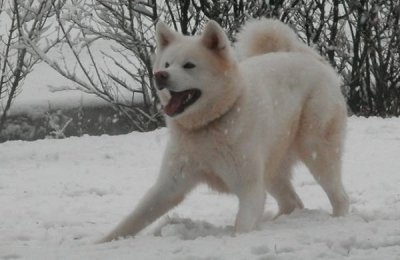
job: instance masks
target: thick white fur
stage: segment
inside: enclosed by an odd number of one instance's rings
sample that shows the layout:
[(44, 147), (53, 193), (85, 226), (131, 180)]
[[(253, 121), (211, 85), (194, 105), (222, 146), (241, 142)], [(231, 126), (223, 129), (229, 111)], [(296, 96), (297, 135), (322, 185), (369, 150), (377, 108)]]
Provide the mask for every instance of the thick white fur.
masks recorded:
[(272, 52), (303, 52), (312, 55), (316, 58), (322, 60), (323, 59), (316, 51), (300, 41), (293, 30), (288, 26), (278, 20), (270, 19), (264, 19), (260, 20), (254, 20), (247, 22), (238, 36), (237, 53), (241, 60), (254, 56), (260, 55)]
[[(230, 44), (222, 29), (214, 22), (209, 22), (201, 36), (193, 37), (182, 36), (160, 24), (157, 29), (158, 52), (154, 66), (154, 71), (165, 70), (170, 74), (171, 90), (180, 91), (190, 88), (199, 88), (203, 96), (181, 114), (171, 118), (166, 117), (170, 138), (164, 157), (158, 180), (131, 214), (113, 231), (100, 242), (105, 242), (121, 237), (134, 235), (183, 200), (186, 194), (199, 183), (207, 183), (214, 189), (235, 194), (240, 202), (234, 230), (238, 232), (252, 231), (262, 217), (267, 191), (278, 201), (279, 214), (287, 214), (303, 206), (290, 181), (292, 166), (297, 161), (303, 161), (318, 182), (326, 192), (332, 205), (334, 216), (342, 216), (348, 212), (349, 202), (341, 180), (341, 161), (346, 123), (346, 106), (339, 87), (340, 81), (333, 69), (314, 51), (300, 42), (289, 27), (277, 21), (262, 20), (249, 22), (239, 35), (238, 46), (242, 61), (236, 61)], [(163, 89), (159, 94), (164, 105), (169, 101), (169, 90)], [(197, 66), (186, 71), (181, 65), (189, 61)], [(170, 64), (169, 68), (164, 67), (165, 62)]]

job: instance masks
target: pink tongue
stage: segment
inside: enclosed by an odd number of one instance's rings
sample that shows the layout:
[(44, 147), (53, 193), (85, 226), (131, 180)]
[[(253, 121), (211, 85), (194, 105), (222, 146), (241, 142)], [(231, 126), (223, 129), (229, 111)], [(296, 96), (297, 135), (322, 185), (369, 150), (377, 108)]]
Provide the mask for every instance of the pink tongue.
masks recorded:
[(183, 99), (185, 95), (185, 93), (183, 92), (181, 93), (176, 93), (172, 94), (171, 98), (168, 104), (164, 107), (164, 111), (168, 116), (172, 116), (179, 112), (180, 109), (182, 104)]

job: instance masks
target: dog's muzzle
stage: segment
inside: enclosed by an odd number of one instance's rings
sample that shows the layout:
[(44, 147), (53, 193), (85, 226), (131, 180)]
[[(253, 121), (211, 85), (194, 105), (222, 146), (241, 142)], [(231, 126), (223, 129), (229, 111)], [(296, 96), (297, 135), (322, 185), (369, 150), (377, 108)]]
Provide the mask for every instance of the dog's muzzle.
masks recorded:
[(154, 77), (157, 89), (160, 90), (161, 90), (168, 87), (169, 73), (167, 71), (159, 70), (161, 71), (157, 71), (154, 73)]

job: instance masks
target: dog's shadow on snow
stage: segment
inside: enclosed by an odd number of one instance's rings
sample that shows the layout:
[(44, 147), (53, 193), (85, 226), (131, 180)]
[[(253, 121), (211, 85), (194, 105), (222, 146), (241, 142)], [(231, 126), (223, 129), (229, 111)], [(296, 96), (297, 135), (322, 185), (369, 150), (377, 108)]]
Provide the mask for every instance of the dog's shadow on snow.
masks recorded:
[(233, 226), (217, 226), (210, 223), (204, 221), (194, 220), (187, 218), (183, 218), (176, 216), (167, 216), (160, 221), (156, 226), (152, 233), (156, 236), (165, 237), (177, 237), (183, 240), (193, 240), (202, 237), (214, 236), (215, 237), (230, 236), (234, 234), (234, 230)]
[[(233, 225), (225, 226), (217, 226), (213, 224), (209, 223), (205, 221), (195, 220), (188, 218), (182, 218), (178, 216), (174, 215), (175, 216), (167, 216), (160, 220), (156, 227), (152, 230), (153, 235), (161, 237), (177, 237), (183, 240), (193, 240), (202, 237), (206, 237), (211, 236), (215, 237), (230, 236), (234, 236), (235, 234)], [(271, 212), (267, 212), (263, 217), (262, 222), (271, 221), (275, 215)]]
[[(152, 230), (151, 233), (156, 236), (163, 237), (176, 237), (183, 240), (193, 240), (198, 238), (211, 236), (214, 237), (235, 236), (234, 228), (232, 225), (226, 226), (219, 226), (203, 221), (197, 220), (193, 220), (189, 218), (184, 218), (174, 215), (172, 216), (167, 216), (160, 220)], [(308, 225), (312, 226), (325, 223), (327, 221), (332, 221), (337, 218), (332, 218), (328, 213), (322, 210), (315, 210), (304, 209), (300, 210), (295, 210), (291, 215), (282, 215), (275, 219), (275, 213), (271, 212), (265, 212), (262, 219), (261, 223), (255, 231), (260, 231), (265, 229), (278, 228), (282, 228), (283, 225), (286, 228), (298, 229)]]

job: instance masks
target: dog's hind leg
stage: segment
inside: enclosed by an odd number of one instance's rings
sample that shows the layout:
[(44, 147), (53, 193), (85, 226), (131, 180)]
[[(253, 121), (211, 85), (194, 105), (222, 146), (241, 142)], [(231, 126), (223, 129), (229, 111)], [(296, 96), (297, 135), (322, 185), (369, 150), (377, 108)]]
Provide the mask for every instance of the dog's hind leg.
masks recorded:
[(291, 182), (291, 173), (293, 165), (292, 160), (289, 158), (285, 159), (280, 167), (276, 173), (272, 173), (269, 175), (267, 175), (266, 182), (266, 187), (268, 192), (274, 197), (278, 204), (279, 210), (278, 214), (274, 217), (276, 218), (283, 214), (289, 214), (296, 208), (300, 209), (305, 208), (301, 200), (295, 190)]
[(314, 153), (318, 154), (319, 159), (314, 159), (306, 158), (305, 163), (310, 170), (316, 180), (321, 186), (326, 193), (331, 203), (333, 210), (333, 216), (342, 216), (347, 214), (349, 209), (349, 200), (346, 192), (342, 183), (341, 177), (340, 162), (338, 159), (331, 156), (325, 151), (317, 151)]
[(306, 134), (303, 133), (303, 138), (300, 147), (299, 155), (309, 169), (316, 180), (321, 186), (326, 193), (331, 203), (333, 210), (333, 216), (342, 216), (348, 213), (349, 207), (349, 199), (342, 182), (341, 171), (341, 160), (343, 148), (343, 142), (345, 127), (345, 120), (347, 119), (339, 114), (330, 120), (327, 124), (318, 126), (308, 130), (310, 131)]
[(348, 196), (346, 192), (342, 183), (341, 174), (341, 166), (340, 159), (334, 155), (335, 151), (328, 151), (319, 149), (314, 152), (314, 158), (307, 157), (304, 161), (316, 180), (321, 186), (326, 193), (331, 203), (333, 210), (333, 216), (342, 216), (347, 214), (349, 209), (349, 201)]

